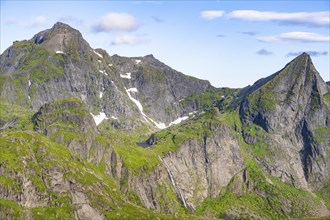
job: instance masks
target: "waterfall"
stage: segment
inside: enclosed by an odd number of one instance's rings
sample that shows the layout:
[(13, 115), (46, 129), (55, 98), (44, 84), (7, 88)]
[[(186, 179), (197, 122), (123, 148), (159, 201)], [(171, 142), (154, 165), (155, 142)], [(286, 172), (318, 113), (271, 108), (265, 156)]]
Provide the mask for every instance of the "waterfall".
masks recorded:
[(173, 176), (170, 170), (169, 169), (169, 168), (165, 161), (158, 155), (158, 157), (160, 160), (164, 165), (168, 173), (173, 186), (179, 193), (183, 203), (185, 207), (186, 209), (187, 207), (187, 205), (185, 200), (182, 194), (180, 189), (176, 186)]

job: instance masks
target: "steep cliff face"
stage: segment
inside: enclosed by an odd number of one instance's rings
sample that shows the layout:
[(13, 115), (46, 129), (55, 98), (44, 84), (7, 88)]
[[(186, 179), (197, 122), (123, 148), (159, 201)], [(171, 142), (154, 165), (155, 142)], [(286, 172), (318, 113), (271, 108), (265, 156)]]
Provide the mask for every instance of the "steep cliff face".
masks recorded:
[(171, 174), (176, 186), (180, 191), (180, 196), (185, 201), (187, 208), (194, 210), (203, 202), (205, 198), (210, 197), (214, 198), (217, 197), (222, 189), (227, 186), (232, 177), (241, 170), (244, 166), (242, 153), (240, 151), (240, 144), (233, 134), (230, 126), (222, 124), (219, 122), (215, 123), (216, 119), (215, 118), (209, 128), (212, 135), (202, 134), (201, 133), (199, 138), (185, 141), (180, 146), (177, 152), (166, 155), (163, 159), (163, 163)]
[(122, 194), (113, 179), (105, 174), (102, 167), (89, 162), (71, 151), (61, 144), (52, 142), (43, 136), (34, 132), (7, 132), (0, 137), (1, 144), (0, 183), (0, 219), (122, 219), (139, 218), (143, 216), (147, 218), (155, 218), (166, 219), (170, 218), (187, 219), (192, 219), (184, 215), (173, 216), (169, 216), (142, 208), (141, 203), (135, 204), (137, 200), (132, 194)]
[[(309, 56), (304, 53), (292, 61), (282, 70), (266, 79), (264, 83), (254, 89), (247, 95), (240, 108), (240, 111), (244, 126), (244, 137), (246, 142), (250, 144), (255, 144), (259, 142), (261, 147), (267, 143), (267, 154), (257, 155), (259, 162), (265, 170), (273, 175), (280, 177), (285, 181), (296, 185), (300, 187), (316, 189), (322, 187), (330, 177), (329, 168), (330, 164), (329, 157), (329, 137), (327, 134), (330, 128), (329, 119), (330, 119), (329, 108), (330, 107), (326, 97), (329, 96), (330, 88), (321, 78), (316, 70)], [(256, 131), (253, 127), (260, 129)]]
[(87, 157), (90, 149), (97, 135), (97, 129), (94, 121), (91, 115), (83, 104), (79, 99), (71, 98), (67, 98), (48, 103), (41, 107), (39, 111), (33, 116), (33, 121), (35, 125), (35, 130), (43, 134), (50, 139), (56, 142), (66, 144), (71, 151), (80, 155), (83, 157)]

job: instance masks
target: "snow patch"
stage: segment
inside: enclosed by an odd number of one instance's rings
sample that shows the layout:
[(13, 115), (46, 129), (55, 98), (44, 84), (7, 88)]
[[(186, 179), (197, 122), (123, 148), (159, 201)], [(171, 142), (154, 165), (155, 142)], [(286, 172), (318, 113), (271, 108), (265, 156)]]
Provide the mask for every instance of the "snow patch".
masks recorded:
[(105, 70), (99, 70), (99, 72), (107, 76), (108, 76), (108, 75)]
[(130, 93), (131, 91), (136, 92), (137, 92), (137, 89), (136, 88), (132, 88), (128, 89), (125, 88), (126, 92), (129, 97), (136, 105), (140, 111), (143, 116), (147, 116), (143, 113), (143, 108), (141, 103), (136, 99), (132, 97)]
[[(28, 87), (28, 93), (30, 91), (31, 81), (29, 77), (28, 79), (28, 85), (29, 89)], [(28, 94), (28, 99), (31, 100), (30, 94), (29, 96)]]
[(94, 53), (101, 58), (103, 58), (103, 56), (99, 53), (94, 50), (93, 51)]
[(104, 112), (100, 112), (98, 115), (94, 115), (91, 113), (90, 113), (92, 116), (97, 126), (98, 125), (105, 119), (108, 119), (105, 114)]
[(114, 116), (111, 116), (112, 119), (117, 120), (118, 120), (118, 118)]
[(111, 80), (111, 82), (115, 87), (117, 90), (118, 88), (115, 83)]
[(56, 51), (56, 54), (65, 54), (65, 52), (61, 51)]
[(135, 60), (136, 64), (139, 64), (141, 61), (142, 60)]
[(97, 61), (100, 63), (102, 63), (102, 61), (100, 60)]
[(99, 98), (102, 98), (103, 96), (103, 92), (101, 91), (99, 95)]
[(109, 67), (112, 67), (114, 65), (112, 64), (108, 64)]
[(185, 99), (181, 99), (180, 98), (179, 103), (183, 101)]
[(131, 73), (126, 73), (126, 75), (120, 74), (120, 77), (123, 78), (131, 79)]
[(155, 123), (157, 128), (162, 129), (164, 129), (168, 127), (163, 123)]
[(187, 115), (190, 115), (188, 116), (196, 114), (198, 111), (194, 111), (192, 112), (191, 112)]
[(147, 121), (149, 121), (156, 125), (157, 128), (161, 129), (165, 129), (166, 127), (167, 126), (163, 123), (159, 123), (155, 121), (146, 115), (143, 111), (143, 107), (141, 103), (136, 99), (131, 96), (130, 92), (137, 92), (139, 91), (135, 88), (133, 88), (127, 89), (125, 88), (126, 91), (130, 99), (135, 103), (139, 110), (146, 120)]
[(188, 116), (183, 116), (185, 117), (181, 117), (170, 123), (169, 126), (175, 125), (180, 123), (185, 120), (189, 118)]
[(138, 92), (137, 88), (131, 88), (126, 91), (130, 92)]

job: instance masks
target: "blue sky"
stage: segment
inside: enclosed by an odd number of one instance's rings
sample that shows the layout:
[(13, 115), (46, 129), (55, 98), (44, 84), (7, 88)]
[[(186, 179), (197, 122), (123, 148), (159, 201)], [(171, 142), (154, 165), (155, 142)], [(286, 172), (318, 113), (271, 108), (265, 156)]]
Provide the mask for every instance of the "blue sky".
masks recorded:
[(250, 84), (279, 70), (303, 50), (309, 52), (317, 69), (325, 81), (330, 80), (330, 66), (329, 61), (330, 45), (330, 13), (330, 4), (329, 0), (317, 1), (298, 0), (284, 1), (238, 1), (228, 0), (206, 1), (86, 1), (1, 1), (1, 53), (16, 40), (30, 39), (39, 31), (50, 28), (58, 21), (66, 23), (79, 30), (93, 48), (103, 48), (111, 55), (116, 54), (124, 56), (143, 56), (151, 53), (158, 59), (175, 69), (189, 75), (208, 80), (216, 87), (243, 87)]

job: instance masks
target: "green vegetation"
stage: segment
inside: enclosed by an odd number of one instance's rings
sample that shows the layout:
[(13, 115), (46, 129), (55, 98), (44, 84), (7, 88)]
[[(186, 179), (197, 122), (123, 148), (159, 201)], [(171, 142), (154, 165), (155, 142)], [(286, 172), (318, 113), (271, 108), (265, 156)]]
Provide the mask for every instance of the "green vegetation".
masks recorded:
[[(0, 90), (4, 90), (6, 84), (11, 82), (15, 86), (14, 105), (1, 98), (0, 117), (1, 132), (0, 137), (0, 163), (2, 174), (0, 178), (0, 189), (10, 198), (21, 198), (27, 190), (31, 200), (36, 199), (38, 203), (33, 202), (33, 207), (28, 207), (4, 198), (0, 198), (0, 219), (23, 219), (29, 215), (36, 219), (77, 219), (77, 209), (87, 204), (109, 219), (195, 219), (206, 215), (206, 218), (273, 219), (301, 218), (315, 215), (323, 199), (330, 209), (329, 185), (317, 191), (318, 198), (309, 192), (299, 189), (267, 174), (259, 166), (259, 161), (272, 161), (284, 155), (280, 150), (273, 148), (271, 141), (275, 141), (264, 128), (250, 121), (242, 123), (237, 109), (239, 104), (245, 96), (241, 94), (239, 89), (222, 88), (218, 89), (212, 88), (201, 94), (193, 94), (180, 102), (181, 107), (190, 106), (197, 107), (199, 111), (197, 115), (179, 124), (154, 133), (138, 117), (124, 120), (135, 120), (136, 126), (129, 131), (120, 129), (122, 120), (105, 120), (95, 129), (89, 111), (80, 99), (72, 98), (61, 99), (44, 105), (37, 114), (20, 106), (31, 106), (31, 101), (27, 99), (27, 94), (31, 95), (32, 101), (39, 89), (54, 79), (60, 80), (64, 75), (64, 64), (68, 58), (73, 63), (80, 62), (79, 41), (72, 40), (68, 42), (66, 54), (52, 54), (42, 45), (37, 45), (30, 41), (15, 42), (14, 46), (22, 56), (22, 66), (9, 77), (0, 75)], [(166, 213), (177, 213), (173, 216), (160, 213), (142, 208), (143, 201), (139, 196), (139, 191), (132, 186), (135, 177), (144, 181), (155, 169), (162, 162), (160, 158), (176, 151), (183, 145), (192, 140), (204, 144), (205, 138), (214, 137), (216, 131), (231, 132), (231, 138), (237, 138), (245, 164), (216, 198), (206, 198), (191, 217), (180, 201), (169, 179), (158, 181), (152, 188), (152, 198), (157, 202), (157, 208)], [(275, 87), (283, 75), (294, 70), (293, 78), (298, 79), (300, 73), (295, 66), (301, 62), (302, 67), (306, 62), (301, 59), (289, 65), (287, 69), (259, 82), (261, 86), (247, 96), (247, 113), (270, 114), (275, 110), (277, 102)], [(160, 84), (165, 82), (166, 76), (158, 67), (141, 65), (139, 71), (144, 71), (144, 80)], [(192, 191), (193, 197), (190, 201), (196, 206), (204, 199), (199, 193), (202, 187), (201, 178), (191, 179), (195, 187)], [(326, 144), (329, 140), (330, 128), (320, 127), (312, 131), (316, 141)], [(101, 108), (98, 104), (100, 100), (97, 93), (97, 83), (89, 87), (89, 96), (94, 97), (92, 113), (100, 112)], [(321, 105), (320, 94), (313, 90), (311, 106), (314, 110)], [(330, 103), (330, 93), (323, 95), (326, 105)], [(78, 155), (79, 147), (84, 147), (84, 156)], [(172, 107), (164, 108), (165, 113), (172, 114)], [(287, 100), (295, 94), (290, 90), (287, 95)], [(152, 145), (145, 144), (148, 138), (152, 139)], [(99, 73), (95, 66), (90, 67), (95, 73)], [(153, 106), (144, 106), (145, 113)], [(307, 74), (306, 80), (312, 80), (311, 74)], [(163, 96), (162, 92), (158, 91), (157, 97)], [(115, 71), (114, 67), (105, 67)], [(311, 70), (316, 69), (311, 64)], [(29, 79), (33, 82), (30, 86)]]
[(68, 219), (75, 219), (74, 216), (74, 212), (73, 214), (74, 209), (72, 205), (67, 205), (63, 206), (52, 206), (40, 207), (32, 208), (32, 215), (35, 220), (42, 220), (47, 219), (51, 220), (62, 219), (70, 220)]
[(5, 83), (6, 83), (8, 79), (7, 80), (7, 76), (0, 76), (0, 91), (3, 91)]
[(324, 142), (327, 143), (325, 142), (330, 142), (329, 138), (330, 136), (330, 129), (325, 127), (320, 126), (319, 128), (318, 126), (318, 128), (314, 130), (315, 136), (315, 140), (320, 143)]
[[(102, 128), (103, 135), (106, 136), (117, 154), (119, 154), (125, 165), (129, 170), (138, 175), (141, 171), (146, 172), (151, 171), (154, 167), (160, 163), (158, 155), (161, 157), (170, 152), (175, 152), (181, 144), (186, 141), (195, 139), (203, 143), (203, 137), (212, 135), (212, 131), (224, 121), (221, 117), (217, 117), (210, 111), (196, 118), (182, 122), (180, 125), (170, 127), (166, 129), (159, 131), (154, 134), (156, 142), (148, 148), (139, 147), (137, 143), (145, 141), (150, 136), (149, 131), (144, 128), (138, 129), (132, 132), (122, 131), (113, 128), (113, 127), (106, 125)], [(235, 117), (227, 115), (223, 117)]]
[(275, 102), (275, 97), (273, 92), (267, 88), (263, 89), (261, 90), (263, 91), (252, 93), (248, 98), (248, 100), (251, 105), (251, 111), (255, 111), (270, 112), (275, 110), (276, 100)]
[(243, 128), (243, 132), (246, 141), (249, 140), (248, 143), (244, 142), (242, 143), (244, 150), (254, 157), (260, 158), (267, 157), (267, 158), (272, 160), (273, 162), (277, 158), (282, 155), (284, 156), (284, 152), (283, 152), (279, 149), (272, 146), (272, 142), (270, 141), (269, 134), (261, 127), (253, 123), (249, 124)]
[[(189, 219), (189, 216), (181, 215), (177, 217), (164, 215), (151, 210), (147, 210), (133, 203), (139, 204), (139, 198), (133, 193), (129, 193), (128, 198), (133, 201), (134, 203), (129, 202), (127, 198), (120, 191), (113, 180), (103, 172), (103, 168), (87, 161), (73, 153), (61, 144), (52, 142), (42, 135), (32, 132), (6, 132), (1, 134), (0, 139), (1, 144), (0, 149), (1, 153), (0, 158), (0, 164), (4, 164), (4, 171), (8, 174), (8, 178), (5, 180), (1, 178), (0, 184), (10, 191), (16, 187), (8, 187), (8, 184), (15, 186), (18, 185), (18, 190), (11, 191), (18, 194), (21, 192), (22, 182), (22, 176), (27, 177), (33, 184), (35, 191), (35, 195), (50, 199), (48, 205), (35, 207), (30, 209), (32, 216), (36, 219), (73, 219), (75, 208), (72, 202), (72, 197), (70, 191), (64, 191), (60, 193), (55, 193), (49, 185), (53, 172), (62, 173), (64, 180), (69, 181), (74, 185), (79, 188), (94, 209), (100, 210), (103, 214), (109, 218), (114, 219), (140, 218), (142, 216), (148, 216), (153, 219), (158, 217), (164, 219)], [(0, 216), (7, 215), (19, 220), (29, 208), (19, 206), (16, 202), (0, 198), (0, 204), (1, 212)], [(77, 186), (83, 186), (81, 189)]]
[(16, 202), (1, 198), (0, 199), (0, 218), (3, 219), (18, 219), (16, 220), (22, 219), (23, 214), (22, 207), (18, 204)]
[[(196, 211), (196, 215), (205, 215), (219, 217), (240, 216), (236, 218), (247, 219), (255, 218), (270, 219), (300, 218), (314, 215), (313, 210), (320, 205), (320, 200), (308, 192), (296, 188), (291, 185), (283, 183), (283, 182), (276, 178), (265, 174), (254, 160), (246, 159), (246, 164), (247, 182), (241, 182), (237, 183), (238, 179), (234, 177), (230, 184), (223, 191), (220, 196), (214, 199), (208, 197), (201, 206)], [(234, 182), (242, 185), (246, 192), (236, 192), (232, 190)]]
[(231, 107), (231, 105), (239, 91), (239, 89), (222, 88), (216, 89), (218, 88), (211, 88), (206, 91), (206, 92), (199, 94), (194, 94), (185, 98), (184, 100), (180, 102), (183, 106), (190, 105), (193, 103), (198, 103), (198, 107), (200, 111), (205, 111), (209, 110), (214, 107), (218, 107), (221, 110), (229, 110)]
[(323, 95), (323, 99), (325, 100), (329, 107), (330, 105), (330, 92), (328, 93), (327, 93)]
[(24, 130), (31, 130), (33, 129), (33, 125), (31, 119), (33, 114), (31, 110), (28, 110), (17, 105), (8, 103), (9, 102), (3, 99), (0, 99), (0, 125), (4, 126), (4, 124), (8, 123), (12, 124), (7, 128), (9, 129)]
[(317, 191), (316, 190), (316, 194), (321, 198), (324, 199), (326, 205), (329, 210), (330, 210), (330, 184), (328, 180), (328, 184), (326, 185), (327, 186)]
[(166, 79), (165, 75), (166, 74), (159, 69), (151, 66), (144, 66), (142, 67), (141, 67), (143, 72), (143, 76), (145, 81), (160, 83), (164, 83)]

